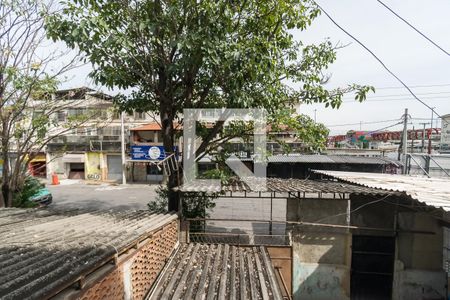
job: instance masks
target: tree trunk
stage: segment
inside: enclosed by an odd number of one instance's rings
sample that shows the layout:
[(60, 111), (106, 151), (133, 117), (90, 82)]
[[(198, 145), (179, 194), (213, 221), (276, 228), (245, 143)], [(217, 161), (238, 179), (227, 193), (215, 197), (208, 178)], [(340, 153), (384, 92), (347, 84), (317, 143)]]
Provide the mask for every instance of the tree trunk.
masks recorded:
[[(163, 144), (166, 155), (168, 155), (174, 152), (174, 130), (173, 126), (174, 116), (172, 112), (172, 107), (166, 103), (161, 103), (160, 114), (161, 123), (163, 136)], [(179, 185), (177, 173), (173, 170), (170, 170), (170, 174), (168, 177), (167, 185), (168, 191), (168, 211), (178, 212), (180, 208), (180, 200), (179, 193), (172, 190)], [(169, 166), (171, 164), (166, 164)]]
[(1, 186), (2, 202), (0, 206), (8, 207), (12, 206), (12, 202), (9, 183), (10, 185), (9, 154), (8, 152), (9, 148), (9, 140), (7, 135), (9, 128), (8, 119), (8, 115), (2, 115), (2, 127), (1, 158), (3, 161), (3, 167), (1, 179)]

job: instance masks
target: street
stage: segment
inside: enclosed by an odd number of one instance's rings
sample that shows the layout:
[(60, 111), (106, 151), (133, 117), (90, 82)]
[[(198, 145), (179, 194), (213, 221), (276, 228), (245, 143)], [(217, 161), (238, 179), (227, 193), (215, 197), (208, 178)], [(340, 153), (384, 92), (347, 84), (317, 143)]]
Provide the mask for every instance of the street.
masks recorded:
[(123, 186), (119, 185), (116, 186), (107, 184), (95, 185), (88, 185), (83, 182), (74, 180), (74, 181), (65, 180), (59, 185), (47, 185), (47, 187), (53, 195), (53, 200), (52, 207), (59, 208), (97, 210), (116, 209), (114, 210), (139, 209), (147, 209), (147, 203), (156, 198), (156, 185), (143, 185), (145, 184)]
[[(147, 203), (156, 199), (156, 189), (159, 185), (133, 184), (124, 186), (104, 184), (96, 185), (89, 185), (82, 181), (72, 180), (63, 180), (60, 185), (47, 185), (53, 196), (53, 202), (50, 207), (69, 209), (104, 210), (111, 209), (116, 210), (143, 209), (147, 209)], [(237, 220), (270, 220), (270, 199), (232, 198), (219, 198), (215, 200), (217, 206), (210, 211), (208, 218), (214, 219)], [(252, 232), (260, 234), (266, 234), (270, 231), (268, 222), (263, 223), (244, 221), (209, 221), (208, 226), (209, 230), (216, 231), (227, 231)], [(272, 220), (286, 221), (286, 200), (282, 199), (273, 199)], [(284, 224), (274, 224), (273, 228), (274, 234), (284, 234)]]

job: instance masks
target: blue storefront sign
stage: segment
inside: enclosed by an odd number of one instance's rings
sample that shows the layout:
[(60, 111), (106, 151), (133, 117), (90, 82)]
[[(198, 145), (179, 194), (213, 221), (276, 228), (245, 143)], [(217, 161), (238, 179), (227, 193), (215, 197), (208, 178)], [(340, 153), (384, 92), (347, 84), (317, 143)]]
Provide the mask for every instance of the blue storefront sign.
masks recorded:
[[(166, 156), (165, 149), (164, 151), (164, 146), (154, 146), (144, 145), (140, 145), (138, 146), (131, 146), (131, 159), (134, 160), (163, 160)], [(174, 147), (174, 151), (176, 152), (178, 148)]]

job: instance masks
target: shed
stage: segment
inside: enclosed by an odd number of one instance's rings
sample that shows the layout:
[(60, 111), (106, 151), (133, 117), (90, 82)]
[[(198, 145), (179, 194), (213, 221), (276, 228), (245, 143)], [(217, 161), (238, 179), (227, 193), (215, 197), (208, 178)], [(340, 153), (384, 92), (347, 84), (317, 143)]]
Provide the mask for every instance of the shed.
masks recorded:
[(178, 223), (177, 216), (173, 214), (152, 214), (147, 211), (116, 211), (94, 212), (45, 210), (37, 209), (0, 209), (0, 299), (77, 299), (122, 299), (126, 298), (143, 299), (178, 243)]

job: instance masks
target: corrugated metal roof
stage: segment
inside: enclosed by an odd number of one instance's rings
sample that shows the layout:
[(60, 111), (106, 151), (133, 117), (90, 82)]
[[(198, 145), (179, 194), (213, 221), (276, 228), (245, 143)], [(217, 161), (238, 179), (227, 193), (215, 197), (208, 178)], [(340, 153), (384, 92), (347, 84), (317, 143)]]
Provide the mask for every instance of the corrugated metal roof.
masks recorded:
[(388, 191), (402, 192), (407, 194), (412, 198), (427, 205), (442, 208), (447, 211), (450, 211), (450, 179), (438, 178), (432, 178), (404, 175), (397, 175), (374, 173), (346, 172), (336, 171), (314, 170), (315, 173), (326, 175), (340, 180), (345, 182), (357, 184), (363, 187), (367, 187), (381, 189)]
[(364, 164), (381, 165), (385, 165), (392, 164), (401, 165), (401, 163), (397, 161), (392, 160), (388, 158), (378, 157), (368, 157), (345, 155), (276, 155), (268, 157), (268, 163), (283, 163), (287, 162), (294, 163), (318, 163), (341, 164)]
[(151, 295), (150, 299), (278, 299), (282, 299), (281, 291), (276, 279), (275, 272), (265, 247), (243, 247), (224, 245), (191, 244), (184, 244), (166, 269)]
[(27, 209), (0, 209), (0, 299), (40, 299), (52, 296), (53, 291), (61, 286), (68, 286), (95, 266), (107, 261), (116, 254), (120, 254), (134, 243), (147, 237), (152, 232), (177, 219), (177, 215), (167, 214), (152, 214), (146, 211), (106, 212), (92, 212), (88, 213), (74, 212), (61, 212), (45, 210)]
[(322, 193), (337, 193), (360, 194), (372, 194), (376, 195), (381, 194), (387, 194), (383, 190), (358, 186), (356, 185), (339, 182), (296, 179), (266, 178), (266, 189), (257, 189), (262, 185), (263, 181), (251, 186), (240, 180), (230, 180), (228, 185), (218, 185), (214, 184), (209, 180), (196, 180), (195, 184), (191, 183), (186, 183), (178, 189), (183, 192), (207, 192), (211, 193), (228, 192), (287, 192)]

